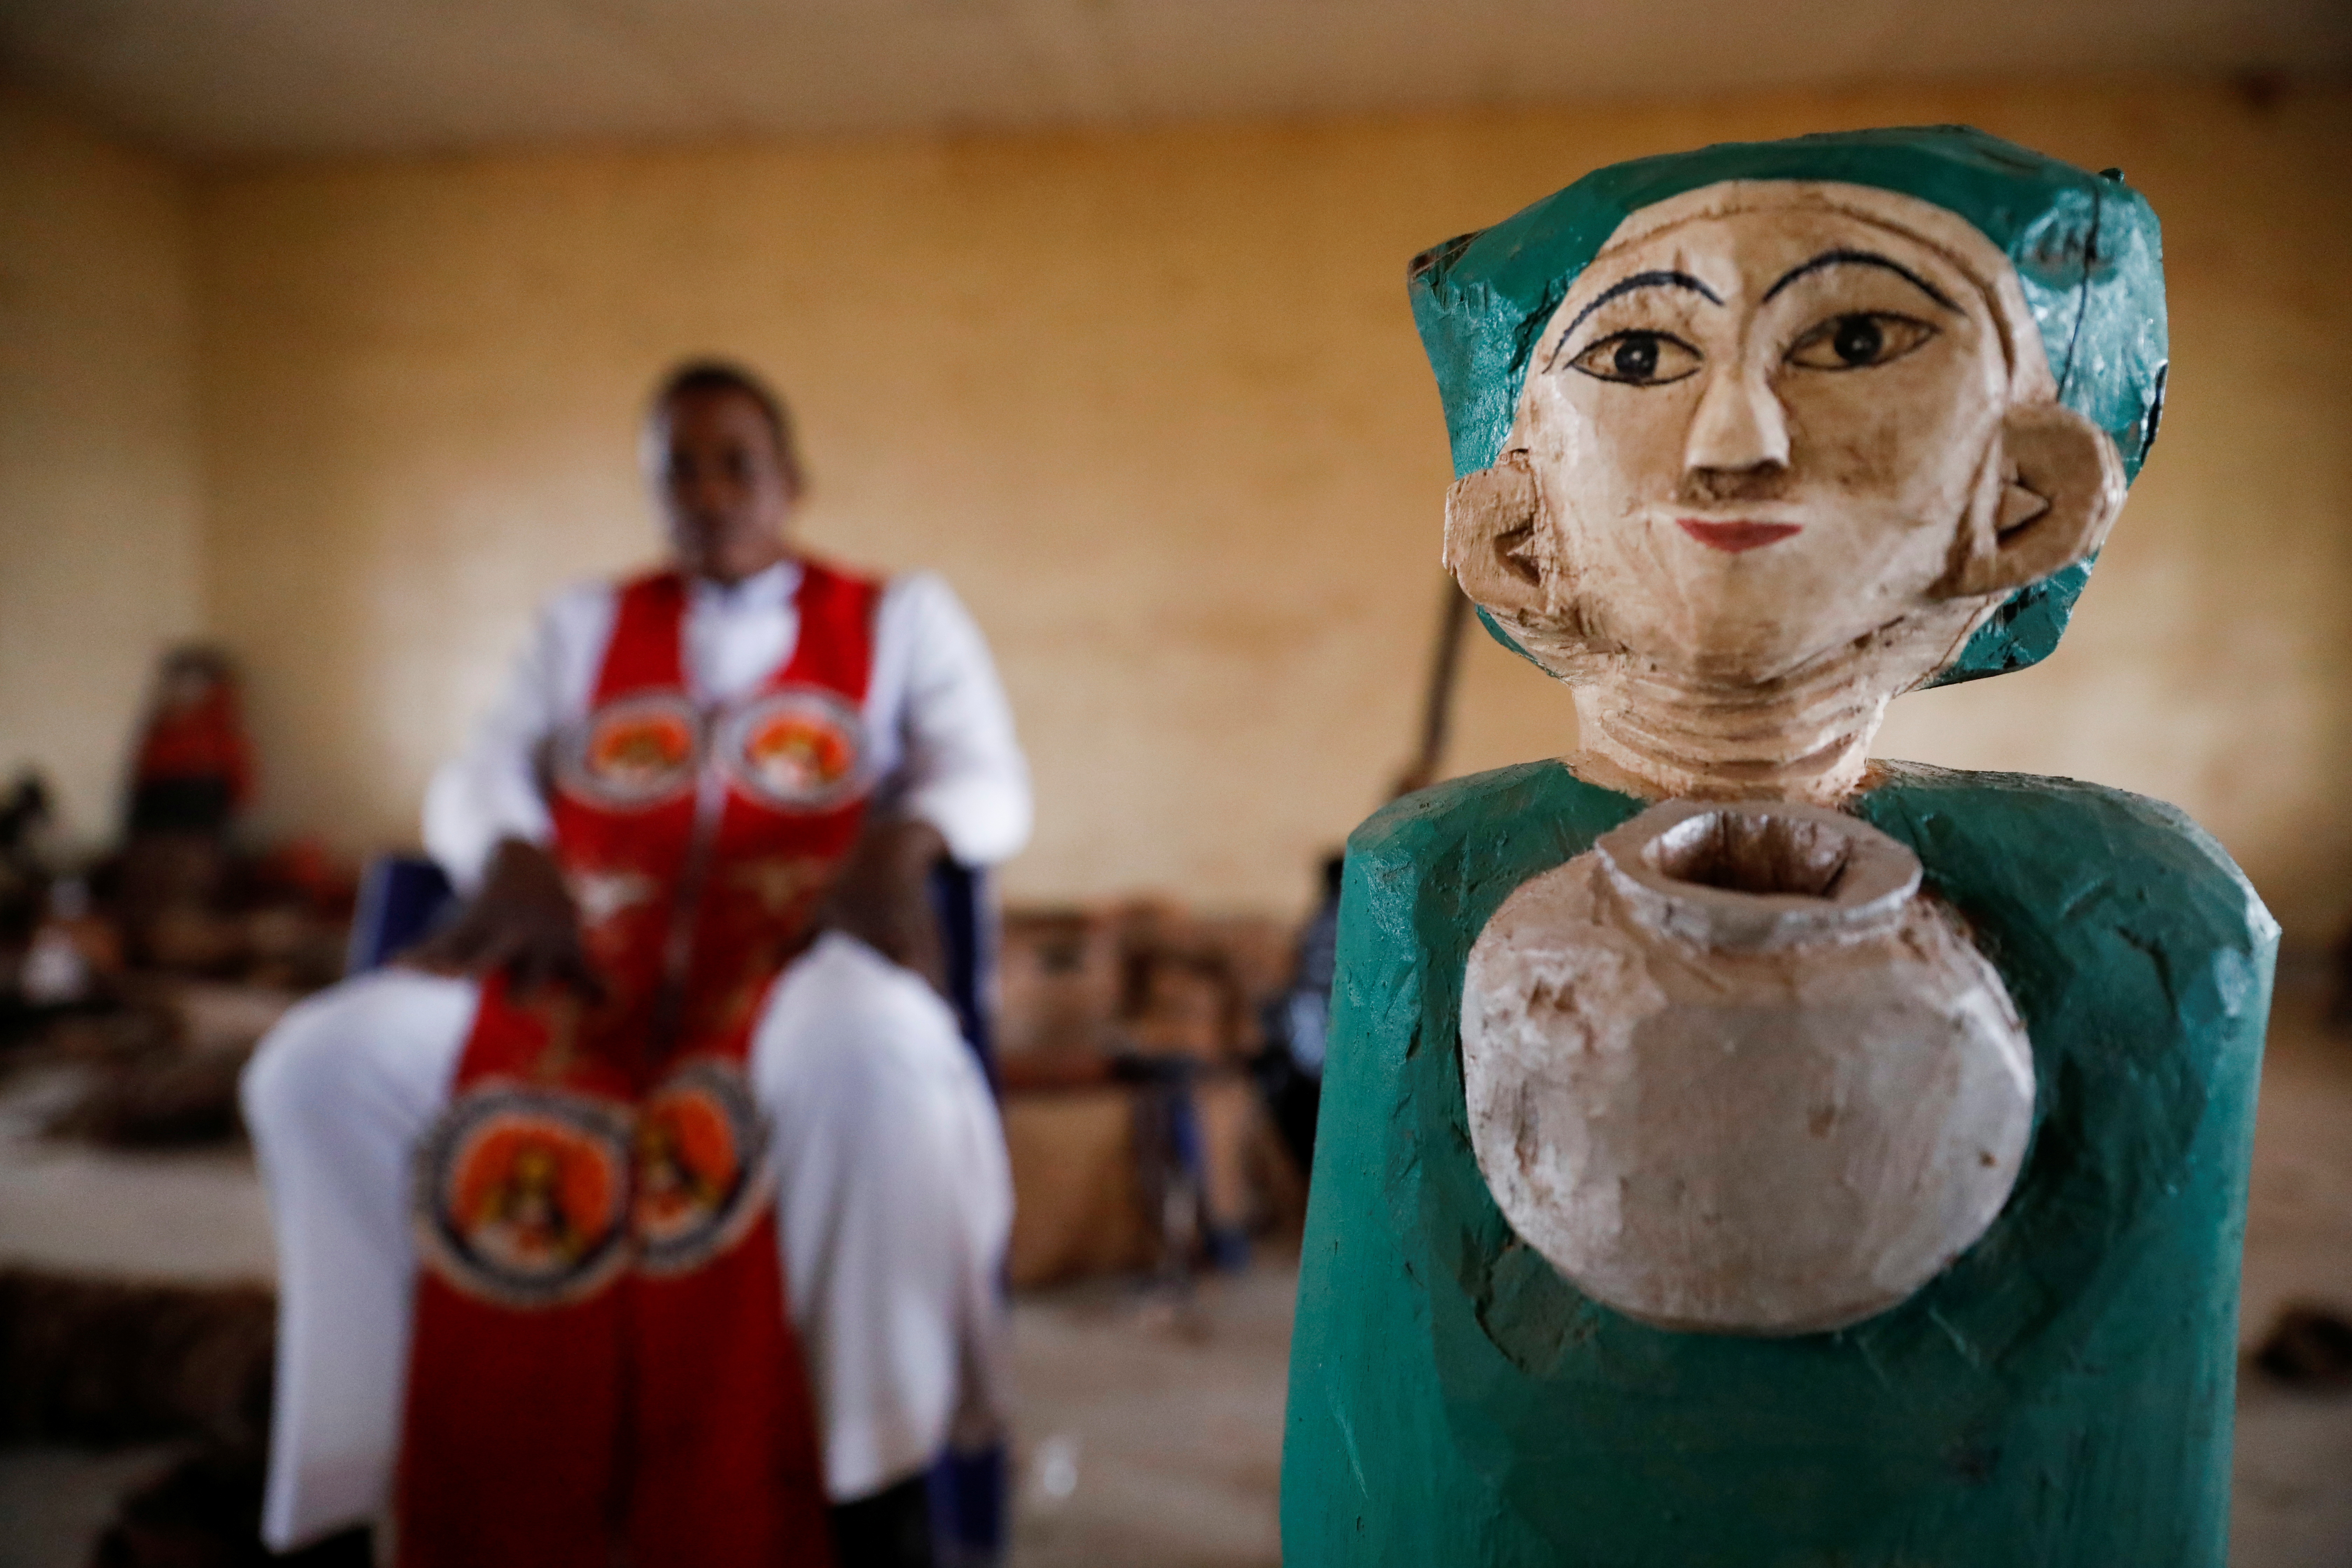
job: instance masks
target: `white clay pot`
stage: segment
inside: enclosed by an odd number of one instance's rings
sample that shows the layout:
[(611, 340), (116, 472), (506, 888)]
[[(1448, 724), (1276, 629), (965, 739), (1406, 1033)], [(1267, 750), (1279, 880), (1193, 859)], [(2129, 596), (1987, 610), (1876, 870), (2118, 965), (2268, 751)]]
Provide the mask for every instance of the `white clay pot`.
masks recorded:
[(1919, 892), (1920, 863), (1908, 848), (1852, 816), (1801, 804), (1670, 802), (1600, 838), (1594, 849), (1520, 886), (1489, 921), (1468, 957), (1461, 1018), (1471, 1142), (1489, 1188), (1516, 1233), (1587, 1295), (1644, 1322), (1677, 1330), (1785, 1336), (1836, 1329), (1874, 1315), (1914, 1294), (1987, 1229), (2015, 1184), (2031, 1126), (2035, 1086), (2028, 1038), (2000, 977), (1948, 912)]

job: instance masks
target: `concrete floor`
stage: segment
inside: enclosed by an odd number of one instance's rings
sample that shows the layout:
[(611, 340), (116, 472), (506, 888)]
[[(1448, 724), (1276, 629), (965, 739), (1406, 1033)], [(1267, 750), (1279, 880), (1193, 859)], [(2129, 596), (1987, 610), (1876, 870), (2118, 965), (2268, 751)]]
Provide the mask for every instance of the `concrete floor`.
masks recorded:
[(1016, 1307), (1014, 1338), (1022, 1422), (1017, 1447), (1022, 1478), (1015, 1515), (1015, 1568), (1270, 1568), (1280, 1562), (1276, 1499), (1295, 1265), (1287, 1260), (1202, 1285), (1190, 1321), (1125, 1288), (1098, 1287), (1027, 1299)]
[[(1282, 1404), (1294, 1273), (1286, 1261), (1266, 1260), (1247, 1275), (1204, 1285), (1194, 1313), (1183, 1321), (1126, 1287), (1106, 1284), (1030, 1297), (1016, 1307), (1014, 1333), (1022, 1410), (1014, 1563), (1018, 1568), (1256, 1568), (1279, 1562), (1276, 1509)], [(236, 1153), (121, 1158), (32, 1140), (33, 1119), (65, 1086), (21, 1079), (0, 1106), (0, 1258), (61, 1267), (216, 1279), (268, 1273), (268, 1230), (248, 1162)], [(2242, 1331), (2252, 1343), (2290, 1300), (2352, 1306), (2352, 1041), (2319, 1033), (2315, 985), (2300, 976), (2283, 987), (2265, 1068), (2247, 1244)], [(2231, 1563), (2238, 1568), (2352, 1568), (2352, 1396), (2293, 1394), (2249, 1373), (2241, 1392)], [(114, 1496), (157, 1456), (0, 1449), (0, 1568), (78, 1568)]]

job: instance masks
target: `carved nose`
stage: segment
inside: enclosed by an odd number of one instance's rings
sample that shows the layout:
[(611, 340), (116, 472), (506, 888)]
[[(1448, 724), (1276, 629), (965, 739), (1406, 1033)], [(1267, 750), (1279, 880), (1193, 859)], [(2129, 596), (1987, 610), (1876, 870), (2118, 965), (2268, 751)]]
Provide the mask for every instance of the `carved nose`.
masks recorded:
[(1707, 470), (1733, 473), (1785, 466), (1789, 457), (1789, 438), (1784, 415), (1776, 396), (1762, 379), (1732, 368), (1712, 374), (1687, 437), (1685, 462), (1686, 474)]

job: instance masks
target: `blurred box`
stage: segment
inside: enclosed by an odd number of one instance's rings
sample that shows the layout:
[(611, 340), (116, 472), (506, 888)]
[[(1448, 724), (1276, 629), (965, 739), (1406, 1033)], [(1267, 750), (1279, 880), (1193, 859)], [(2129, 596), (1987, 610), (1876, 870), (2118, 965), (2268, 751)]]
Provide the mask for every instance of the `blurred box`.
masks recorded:
[[(1290, 983), (1296, 937), (1286, 922), (1247, 915), (1198, 918), (1170, 900), (1140, 900), (1105, 909), (1013, 907), (1003, 914), (999, 1031), (1004, 1127), (1018, 1200), (1007, 1271), (1016, 1288), (1157, 1268), (1164, 1242), (1159, 1200), (1173, 1150), (1168, 1143), (1169, 1093), (1184, 1097), (1196, 1149), (1201, 1221), (1224, 1233), (1296, 1229), (1304, 1191), (1241, 1064), (1262, 1046), (1257, 1010)], [(1161, 1058), (1159, 1069), (1133, 1058)]]
[(1242, 995), (1223, 959), (1212, 952), (1171, 949), (1136, 954), (1132, 1008), (1120, 1023), (1120, 1033), (1129, 1047), (1146, 1056), (1183, 1056), (1205, 1063), (1220, 1061), (1234, 1053), (1240, 1039)]
[(1078, 909), (1013, 909), (1004, 913), (998, 971), (997, 1049), (1002, 1057), (1102, 1051), (1121, 1002), (1122, 974), (1117, 922), (1099, 911)]
[(1241, 993), (1245, 1006), (1253, 1015), (1260, 1005), (1288, 989), (1293, 981), (1298, 936), (1297, 923), (1262, 916), (1231, 915), (1198, 918), (1193, 923), (1196, 945), (1223, 958)]
[(1024, 1289), (1099, 1274), (1137, 1271), (1151, 1266), (1159, 1244), (1155, 1228), (1146, 1213), (1137, 1162), (1133, 1092), (1126, 1087), (1106, 1087), (1045, 1094), (1009, 1096), (1003, 1105), (1003, 1123), (1017, 1202), (1006, 1265), (1012, 1286)]

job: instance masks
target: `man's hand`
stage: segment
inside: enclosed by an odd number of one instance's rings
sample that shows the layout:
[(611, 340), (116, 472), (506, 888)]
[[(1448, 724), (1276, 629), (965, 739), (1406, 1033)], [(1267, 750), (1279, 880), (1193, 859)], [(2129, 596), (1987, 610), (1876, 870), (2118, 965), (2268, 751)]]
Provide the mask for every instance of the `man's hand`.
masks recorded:
[(869, 819), (817, 913), (817, 926), (859, 938), (888, 959), (920, 974), (943, 994), (946, 984), (944, 954), (927, 880), (934, 865), (948, 853), (944, 839), (933, 826), (919, 819)]
[(506, 838), (494, 852), (481, 889), (455, 921), (406, 955), (406, 962), (437, 973), (478, 975), (504, 970), (519, 993), (528, 993), (551, 983), (569, 986), (593, 1001), (602, 999), (604, 988), (583, 946), (577, 908), (552, 858), (543, 848), (518, 838)]

